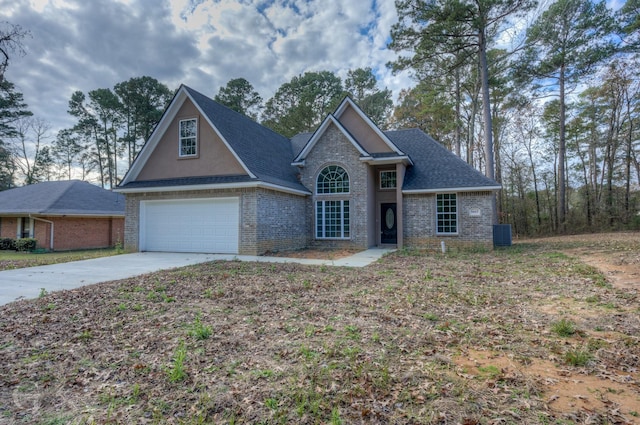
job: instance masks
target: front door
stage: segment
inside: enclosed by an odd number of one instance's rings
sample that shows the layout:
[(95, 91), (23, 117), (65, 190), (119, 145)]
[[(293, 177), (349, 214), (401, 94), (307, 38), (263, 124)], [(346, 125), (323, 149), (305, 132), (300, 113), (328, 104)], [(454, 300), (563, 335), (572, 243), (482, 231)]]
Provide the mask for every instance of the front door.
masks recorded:
[(397, 244), (397, 231), (396, 208), (396, 203), (382, 203), (381, 206), (381, 244)]

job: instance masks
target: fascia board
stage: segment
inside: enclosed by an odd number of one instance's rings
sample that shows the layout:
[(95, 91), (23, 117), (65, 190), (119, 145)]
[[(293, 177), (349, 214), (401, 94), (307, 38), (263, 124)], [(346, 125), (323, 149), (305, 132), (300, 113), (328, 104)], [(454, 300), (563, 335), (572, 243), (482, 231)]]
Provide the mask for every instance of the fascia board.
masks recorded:
[(265, 182), (245, 182), (243, 183), (222, 183), (214, 184), (192, 185), (168, 186), (163, 186), (147, 188), (142, 187), (129, 189), (123, 188), (114, 189), (114, 192), (125, 193), (123, 194), (146, 193), (171, 192), (202, 190), (242, 189), (249, 188), (265, 188), (281, 192), (302, 196), (307, 196), (311, 194), (311, 192), (293, 189)]
[(308, 154), (328, 128), (329, 124), (333, 123), (345, 136), (362, 155), (368, 157), (369, 153), (364, 150), (338, 120), (331, 114), (329, 114), (307, 143), (303, 149), (293, 161), (294, 164), (302, 163)]
[(187, 96), (196, 107), (200, 113), (202, 117), (204, 117), (206, 121), (225, 145), (242, 167), (247, 174), (252, 178), (257, 178), (240, 158), (235, 151), (231, 146), (226, 139), (220, 132), (216, 126), (211, 122), (209, 118), (202, 110), (199, 105), (187, 91), (186, 94)]
[(402, 194), (433, 194), (438, 193), (461, 192), (482, 192), (502, 190), (502, 186), (481, 186), (479, 187), (461, 187), (430, 189), (422, 189), (406, 190), (402, 190)]
[(136, 179), (142, 169), (151, 155), (163, 135), (177, 114), (187, 96), (185, 87), (181, 86), (150, 137), (144, 145), (120, 184), (124, 185)]

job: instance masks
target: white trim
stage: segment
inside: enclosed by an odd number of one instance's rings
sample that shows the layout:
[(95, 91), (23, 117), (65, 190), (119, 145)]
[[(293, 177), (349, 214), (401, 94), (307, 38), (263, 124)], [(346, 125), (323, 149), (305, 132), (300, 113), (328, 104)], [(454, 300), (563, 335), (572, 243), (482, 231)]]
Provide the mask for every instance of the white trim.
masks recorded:
[(352, 107), (356, 112), (376, 133), (391, 150), (397, 153), (402, 156), (406, 156), (378, 127), (360, 108), (348, 95), (341, 103), (333, 114), (340, 118), (346, 109), (348, 105)]
[(436, 212), (435, 217), (435, 234), (439, 236), (455, 236), (459, 235), (460, 225), (460, 221), (458, 212), (459, 212), (458, 194), (453, 192), (448, 192), (444, 193), (437, 194), (440, 195), (455, 195), (455, 224), (456, 232), (438, 232), (438, 221), (439, 215), (450, 214), (445, 212), (438, 212), (438, 205), (437, 196), (435, 198), (435, 204), (436, 202), (435, 209)]
[(204, 118), (210, 126), (222, 141), (247, 174), (252, 178), (257, 178), (249, 169), (240, 158), (234, 150), (233, 150), (228, 142), (222, 135), (215, 125), (210, 121), (208, 116), (201, 110), (199, 105), (193, 98), (185, 89), (186, 94), (192, 103)]
[(503, 188), (500, 186), (486, 186), (484, 187), (471, 187), (451, 188), (429, 189), (402, 190), (402, 194), (433, 194), (442, 193), (465, 192), (486, 192), (495, 191)]
[[(351, 240), (351, 205), (349, 199), (316, 199), (314, 207), (315, 211), (314, 213), (315, 217), (314, 224), (314, 240)], [(340, 202), (340, 229), (341, 237), (330, 237), (324, 236), (326, 233), (325, 206), (325, 202)], [(344, 207), (346, 201), (349, 207), (349, 225), (347, 226), (348, 236), (344, 236), (345, 232), (344, 218)], [(318, 204), (322, 203), (322, 230), (323, 236), (318, 236), (318, 226), (320, 218), (318, 214)]]
[[(349, 195), (351, 188), (351, 180), (349, 174), (346, 169), (346, 168), (336, 163), (331, 163), (323, 167), (318, 174), (315, 179), (315, 183), (314, 192), (315, 195), (324, 196)], [(341, 168), (344, 172), (346, 174), (349, 186), (349, 190), (346, 192), (321, 192), (323, 193), (318, 192), (318, 179), (324, 170), (333, 166)]]
[[(369, 153), (365, 151), (337, 119), (330, 113), (314, 133), (300, 153), (293, 159), (292, 165), (300, 166), (300, 164), (315, 145), (328, 128), (329, 124), (333, 123), (343, 134), (359, 152), (363, 156), (370, 157)], [(303, 161), (301, 165), (304, 165)]]
[[(199, 121), (197, 117), (187, 118), (178, 120), (178, 158), (197, 158), (199, 154)], [(188, 121), (195, 121), (195, 153), (191, 154), (182, 154), (182, 146), (183, 140), (181, 128), (183, 123)]]
[(171, 102), (164, 112), (162, 118), (156, 126), (148, 140), (144, 145), (128, 171), (125, 175), (120, 184), (124, 185), (136, 179), (163, 136), (167, 132), (168, 128), (174, 120), (186, 99), (189, 99), (199, 113), (212, 128), (242, 167), (247, 174), (252, 178), (257, 178), (240, 159), (236, 153), (229, 144), (219, 131), (211, 122), (206, 114), (201, 110), (200, 106), (191, 96), (184, 85), (181, 85)]
[(291, 194), (305, 196), (311, 195), (311, 192), (307, 192), (300, 190), (293, 189), (269, 183), (261, 182), (244, 182), (242, 183), (223, 183), (213, 184), (191, 185), (170, 186), (133, 188), (131, 189), (122, 188), (114, 189), (113, 192), (126, 193), (144, 193), (167, 192), (174, 192), (192, 190), (232, 189), (257, 188), (264, 188)]
[(400, 163), (404, 163), (406, 165), (413, 165), (412, 160), (406, 155), (404, 156), (388, 157), (376, 158), (369, 156), (361, 158), (360, 157), (360, 161), (364, 162), (370, 165), (388, 165)]

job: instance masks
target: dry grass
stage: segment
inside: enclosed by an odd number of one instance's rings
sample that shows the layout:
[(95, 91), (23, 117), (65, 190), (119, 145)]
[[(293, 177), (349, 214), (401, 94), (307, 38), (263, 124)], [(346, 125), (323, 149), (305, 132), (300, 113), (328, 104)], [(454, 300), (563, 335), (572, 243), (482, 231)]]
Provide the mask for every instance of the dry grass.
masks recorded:
[[(600, 271), (563, 252), (584, 246), (632, 256), (640, 253), (640, 241), (618, 243), (603, 239), (570, 242), (549, 240), (526, 241), (494, 252), (451, 251), (444, 255), (432, 252), (401, 251), (363, 269), (257, 263), (215, 262), (52, 294), (36, 300), (15, 302), (0, 309), (0, 423), (180, 423), (294, 423), (501, 424), (640, 423), (640, 305), (637, 288), (620, 290)], [(567, 337), (554, 332), (554, 324), (563, 320), (575, 327)]]
[(30, 267), (54, 264), (69, 262), (115, 255), (120, 254), (121, 250), (110, 248), (112, 249), (100, 249), (56, 252), (41, 252), (35, 253), (0, 250), (0, 271), (7, 270)]

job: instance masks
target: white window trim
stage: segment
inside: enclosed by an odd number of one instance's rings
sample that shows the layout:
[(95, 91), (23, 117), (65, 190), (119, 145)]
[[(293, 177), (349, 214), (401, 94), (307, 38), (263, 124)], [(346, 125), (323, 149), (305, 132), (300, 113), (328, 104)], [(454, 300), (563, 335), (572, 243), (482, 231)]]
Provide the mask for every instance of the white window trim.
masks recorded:
[[(351, 184), (351, 179), (349, 174), (345, 168), (339, 165), (335, 164), (331, 164), (323, 167), (318, 174), (315, 179), (315, 194), (322, 196), (342, 196), (350, 194)], [(349, 190), (345, 192), (340, 192), (330, 193), (322, 192), (322, 193), (318, 191), (318, 179), (322, 173), (325, 169), (332, 166), (340, 167), (344, 172), (349, 182)]]
[[(325, 240), (349, 240), (351, 233), (350, 227), (351, 225), (351, 205), (349, 204), (349, 223), (348, 227), (344, 225), (344, 208), (345, 202), (349, 203), (348, 199), (329, 199), (325, 200), (316, 200), (315, 207), (315, 223), (314, 234), (316, 239)], [(340, 202), (340, 229), (341, 237), (326, 237), (325, 206), (325, 202)], [(318, 225), (322, 222), (322, 236), (318, 236)], [(322, 204), (322, 217), (318, 213), (318, 204)], [(345, 236), (345, 228), (347, 228), (349, 236)]]
[[(199, 127), (198, 118), (187, 118), (185, 119), (179, 120), (178, 131), (178, 153), (180, 158), (190, 158), (197, 157), (199, 152), (198, 146), (199, 144), (198, 138), (199, 136), (198, 125)], [(182, 122), (186, 122), (188, 121), (195, 121), (195, 153), (186, 155), (187, 154), (182, 154), (182, 146), (183, 138), (181, 134), (181, 126)]]
[[(459, 234), (460, 225), (459, 218), (459, 200), (458, 202), (459, 197), (457, 193), (440, 193), (435, 195), (435, 209), (436, 213), (435, 220), (435, 229), (436, 235), (441, 235), (445, 236), (447, 235), (454, 236)], [(455, 195), (456, 199), (456, 210), (455, 214), (456, 232), (440, 232), (438, 229), (438, 220), (440, 214), (446, 214), (438, 212), (438, 195)]]
[[(382, 190), (392, 190), (397, 188), (397, 174), (396, 170), (380, 170), (379, 175), (379, 189)], [(392, 187), (382, 187), (383, 178), (382, 177), (383, 173), (393, 173), (396, 177), (395, 181), (395, 185)]]
[[(17, 219), (17, 239), (22, 239), (24, 230), (22, 224), (23, 220), (23, 216)], [(29, 219), (28, 230), (29, 234), (28, 238), (33, 238), (35, 233), (35, 229), (34, 222), (33, 218), (29, 217), (24, 217)]]

